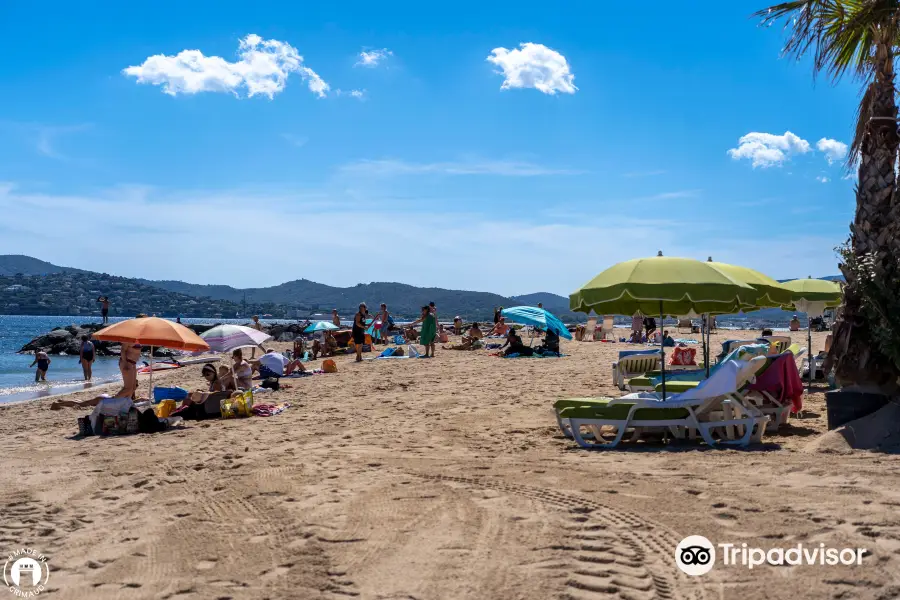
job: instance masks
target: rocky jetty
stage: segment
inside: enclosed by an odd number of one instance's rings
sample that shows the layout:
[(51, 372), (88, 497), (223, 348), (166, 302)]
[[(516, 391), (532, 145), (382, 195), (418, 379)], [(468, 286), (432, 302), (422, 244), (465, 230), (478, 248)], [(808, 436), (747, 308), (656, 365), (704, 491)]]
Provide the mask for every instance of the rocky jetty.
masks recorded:
[[(52, 355), (80, 355), (81, 335), (92, 334), (102, 329), (103, 325), (95, 323), (78, 325), (73, 324), (66, 327), (56, 328), (49, 332), (33, 339), (20, 349), (18, 353), (33, 353), (39, 349)], [(307, 323), (294, 323), (290, 324), (276, 324), (262, 327), (264, 331), (278, 341), (289, 342), (300, 336)], [(120, 352), (120, 344), (116, 342), (108, 342), (97, 340), (92, 340), (98, 356), (118, 356)], [(184, 324), (199, 335), (218, 324)], [(159, 348), (154, 350), (154, 356), (166, 357), (170, 354), (165, 348)]]

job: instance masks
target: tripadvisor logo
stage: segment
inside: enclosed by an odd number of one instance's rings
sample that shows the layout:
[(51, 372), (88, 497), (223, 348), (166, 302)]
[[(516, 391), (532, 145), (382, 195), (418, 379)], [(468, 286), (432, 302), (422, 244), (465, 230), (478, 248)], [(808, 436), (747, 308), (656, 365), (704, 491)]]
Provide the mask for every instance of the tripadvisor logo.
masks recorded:
[(3, 569), (3, 580), (9, 591), (18, 597), (27, 598), (32, 598), (44, 591), (49, 577), (49, 567), (46, 557), (35, 550), (30, 548), (23, 548), (9, 554)]
[(843, 565), (848, 566), (861, 565), (867, 550), (863, 548), (830, 548), (821, 543), (816, 546), (805, 546), (801, 543), (790, 547), (778, 547), (766, 549), (750, 547), (745, 543), (738, 545), (730, 543), (720, 543), (715, 545), (705, 537), (693, 535), (683, 539), (676, 548), (675, 555), (676, 564), (681, 571), (690, 576), (706, 575), (715, 565), (718, 548), (723, 566), (740, 566), (751, 570), (762, 565), (783, 566), (832, 566)]

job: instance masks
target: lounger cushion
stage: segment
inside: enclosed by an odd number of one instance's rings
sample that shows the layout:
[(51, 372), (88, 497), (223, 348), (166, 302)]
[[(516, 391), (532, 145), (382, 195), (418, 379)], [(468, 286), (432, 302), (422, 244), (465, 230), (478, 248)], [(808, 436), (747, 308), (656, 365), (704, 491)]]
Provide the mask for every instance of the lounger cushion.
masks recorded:
[[(554, 406), (563, 418), (614, 420), (626, 420), (633, 403), (620, 403), (608, 407), (609, 398), (576, 398), (557, 401)], [(667, 420), (684, 419), (690, 414), (686, 408), (645, 408), (637, 410), (631, 420), (635, 421), (646, 420)]]

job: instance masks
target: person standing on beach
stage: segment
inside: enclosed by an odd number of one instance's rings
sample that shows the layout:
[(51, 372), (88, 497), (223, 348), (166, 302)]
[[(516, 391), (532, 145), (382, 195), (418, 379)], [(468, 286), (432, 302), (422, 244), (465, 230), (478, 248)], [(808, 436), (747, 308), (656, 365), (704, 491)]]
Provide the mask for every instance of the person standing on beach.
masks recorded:
[(29, 367), (37, 366), (35, 377), (35, 382), (42, 381), (46, 381), (46, 374), (51, 361), (47, 353), (42, 350), (35, 351), (34, 360)]
[(341, 321), (337, 310), (336, 308), (332, 310), (332, 324), (339, 328), (341, 327)]
[(81, 345), (79, 358), (83, 371), (84, 379), (89, 382), (92, 378), (92, 365), (95, 359), (95, 349), (93, 344), (90, 340), (90, 335), (85, 334), (81, 336)]
[(390, 314), (385, 303), (380, 303), (380, 311), (377, 317), (380, 322), (380, 328), (378, 325), (374, 326), (378, 329), (380, 339), (385, 345), (388, 344), (388, 333), (390, 326)]
[(136, 365), (141, 356), (142, 348), (141, 344), (126, 344), (122, 343), (120, 353), (119, 366), (123, 381), (123, 388), (114, 396), (117, 398), (134, 398), (137, 391), (137, 369)]
[(422, 307), (422, 316), (411, 324), (411, 327), (421, 322), (422, 326), (420, 334), (420, 342), (425, 348), (424, 358), (435, 357), (435, 342), (437, 331), (437, 322), (435, 314), (432, 312), (433, 308), (433, 302), (432, 305)]
[(435, 319), (435, 322), (437, 322), (437, 317), (436, 306), (434, 302), (433, 301), (429, 303), (428, 307), (431, 314)]
[(101, 305), (102, 324), (108, 324), (109, 300), (107, 296), (100, 296), (97, 300)]
[(367, 308), (366, 303), (360, 303), (358, 311), (354, 317), (352, 329), (352, 338), (356, 352), (356, 362), (362, 362), (362, 352), (365, 341), (366, 320)]
[(501, 315), (503, 308), (501, 305), (500, 307), (496, 308), (494, 313), (494, 317), (493, 321), (495, 326), (500, 321)]
[[(252, 315), (252, 322), (251, 326), (258, 331), (262, 331), (262, 324), (260, 323), (258, 315)], [(256, 348), (253, 346), (251, 353), (251, 359), (255, 358), (255, 352)]]

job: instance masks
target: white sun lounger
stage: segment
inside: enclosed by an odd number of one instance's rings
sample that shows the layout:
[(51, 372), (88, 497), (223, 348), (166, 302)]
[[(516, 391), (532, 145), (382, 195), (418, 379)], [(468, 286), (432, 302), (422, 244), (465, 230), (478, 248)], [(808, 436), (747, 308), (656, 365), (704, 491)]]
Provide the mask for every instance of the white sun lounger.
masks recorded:
[(662, 365), (661, 353), (657, 351), (653, 353), (636, 354), (625, 356), (612, 363), (612, 368), (613, 384), (617, 386), (620, 390), (625, 390), (628, 379), (642, 375), (645, 373), (661, 369)]
[[(760, 441), (769, 418), (753, 406), (743, 403), (738, 391), (747, 384), (766, 361), (766, 357), (757, 357), (748, 362), (730, 361), (717, 370), (716, 374), (687, 392), (670, 396), (664, 401), (656, 394), (645, 393), (633, 394), (614, 399), (577, 399), (556, 402), (558, 423), (564, 434), (570, 435), (583, 448), (611, 448), (616, 446), (628, 431), (632, 431), (632, 440), (637, 439), (646, 428), (667, 429), (679, 438), (698, 433), (709, 446), (724, 444), (746, 446), (752, 441)], [(616, 428), (612, 441), (604, 441), (603, 427)], [(590, 431), (592, 439), (584, 434), (583, 429)]]

